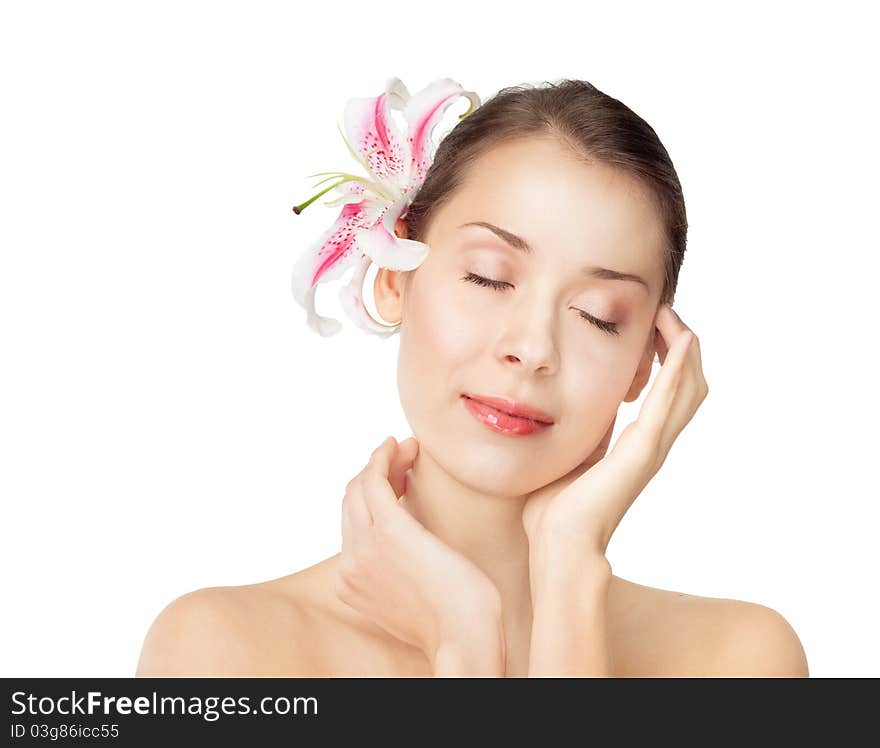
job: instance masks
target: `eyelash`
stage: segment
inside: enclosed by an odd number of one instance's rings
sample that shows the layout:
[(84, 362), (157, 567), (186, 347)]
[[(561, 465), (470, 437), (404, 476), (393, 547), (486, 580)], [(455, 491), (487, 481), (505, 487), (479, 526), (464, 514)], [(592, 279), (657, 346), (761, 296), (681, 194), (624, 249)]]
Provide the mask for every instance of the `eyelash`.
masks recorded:
[[(512, 286), (512, 284), (487, 278), (468, 272), (461, 280), (472, 282), (478, 285), (486, 287), (490, 287), (497, 290), (503, 290), (508, 286)], [(582, 310), (577, 310), (581, 316), (583, 318), (605, 332), (612, 335), (618, 335), (620, 334), (616, 323), (611, 323), (595, 317)]]

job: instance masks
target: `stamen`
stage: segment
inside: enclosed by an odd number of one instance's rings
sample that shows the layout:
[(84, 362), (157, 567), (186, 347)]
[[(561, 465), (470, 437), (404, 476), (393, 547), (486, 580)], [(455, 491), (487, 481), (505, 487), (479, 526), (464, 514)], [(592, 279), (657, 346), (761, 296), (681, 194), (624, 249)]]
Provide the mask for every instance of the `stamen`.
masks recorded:
[(298, 215), (309, 205), (317, 199), (336, 187), (348, 181), (352, 181), (349, 179), (344, 179), (329, 186), (316, 194), (306, 201), (298, 205), (293, 206), (293, 212)]

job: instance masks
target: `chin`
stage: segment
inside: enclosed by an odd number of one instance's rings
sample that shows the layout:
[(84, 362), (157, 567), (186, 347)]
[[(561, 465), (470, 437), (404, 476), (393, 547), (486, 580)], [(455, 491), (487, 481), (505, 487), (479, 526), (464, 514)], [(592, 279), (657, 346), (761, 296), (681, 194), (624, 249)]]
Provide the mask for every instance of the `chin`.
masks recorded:
[(498, 445), (476, 444), (460, 438), (455, 445), (443, 451), (442, 468), (460, 483), (483, 494), (504, 498), (524, 495), (537, 489), (548, 482), (536, 469), (539, 459), (523, 459), (522, 447), (514, 450), (502, 442)]

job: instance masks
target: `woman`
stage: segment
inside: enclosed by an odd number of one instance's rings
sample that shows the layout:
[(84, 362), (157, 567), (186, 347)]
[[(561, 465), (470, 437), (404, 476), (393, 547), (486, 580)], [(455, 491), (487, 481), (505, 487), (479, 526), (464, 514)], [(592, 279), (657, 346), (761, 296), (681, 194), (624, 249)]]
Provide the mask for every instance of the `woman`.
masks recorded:
[[(247, 586), (201, 589), (174, 600), (152, 624), (137, 667), (140, 676), (807, 676), (807, 663), (798, 637), (782, 615), (763, 605), (652, 588), (614, 576), (605, 552), (612, 534), (707, 394), (698, 339), (670, 307), (685, 249), (687, 221), (681, 188), (670, 158), (651, 127), (623, 104), (580, 80), (510, 88), (469, 112), (440, 143), (430, 168), (415, 190), (371, 218), (375, 228), (394, 226), (388, 252), (364, 239), (379, 267), (373, 286), (376, 309), (400, 334), (398, 388), (414, 437), (400, 443), (389, 437), (373, 451), (365, 468), (348, 482), (342, 506), (342, 552), (287, 577)], [(358, 137), (354, 146), (375, 175), (389, 164), (374, 158), (401, 146), (382, 133), (390, 118), (376, 118), (368, 137)], [(649, 381), (655, 354), (662, 365), (635, 420), (608, 450), (619, 404), (636, 400)], [(381, 104), (407, 103), (408, 94), (394, 78)], [(325, 236), (317, 257), (327, 264), (330, 243), (341, 257), (338, 226), (333, 243)], [(325, 335), (337, 330), (311, 309), (308, 322)], [(347, 308), (357, 317), (360, 288), (352, 285)], [(351, 181), (348, 197), (364, 198), (364, 183)], [(367, 257), (351, 283), (362, 282)], [(379, 329), (373, 319), (361, 325), (372, 333)]]

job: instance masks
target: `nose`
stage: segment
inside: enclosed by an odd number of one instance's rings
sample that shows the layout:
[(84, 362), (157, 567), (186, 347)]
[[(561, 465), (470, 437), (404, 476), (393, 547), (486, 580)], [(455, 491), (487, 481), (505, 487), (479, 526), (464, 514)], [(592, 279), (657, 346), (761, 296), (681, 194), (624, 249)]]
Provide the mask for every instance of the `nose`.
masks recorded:
[(556, 342), (552, 306), (545, 302), (542, 307), (521, 302), (518, 309), (508, 320), (508, 324), (499, 343), (499, 353), (507, 365), (519, 365), (527, 372), (550, 374), (557, 372), (559, 364), (559, 354)]

